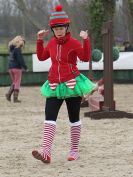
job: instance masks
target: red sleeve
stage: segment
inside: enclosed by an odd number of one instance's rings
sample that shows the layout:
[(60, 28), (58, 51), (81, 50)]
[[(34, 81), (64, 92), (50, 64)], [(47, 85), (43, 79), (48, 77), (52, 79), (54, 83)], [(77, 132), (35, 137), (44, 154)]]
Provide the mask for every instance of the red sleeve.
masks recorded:
[(77, 55), (81, 61), (88, 62), (89, 61), (91, 56), (91, 52), (90, 39), (88, 38), (86, 39), (84, 39), (83, 42), (83, 47), (79, 41), (77, 41), (77, 46), (76, 51)]
[(43, 40), (37, 40), (36, 45), (36, 50), (37, 56), (40, 61), (43, 61), (49, 58), (50, 56), (49, 52), (48, 47), (44, 47), (43, 44)]

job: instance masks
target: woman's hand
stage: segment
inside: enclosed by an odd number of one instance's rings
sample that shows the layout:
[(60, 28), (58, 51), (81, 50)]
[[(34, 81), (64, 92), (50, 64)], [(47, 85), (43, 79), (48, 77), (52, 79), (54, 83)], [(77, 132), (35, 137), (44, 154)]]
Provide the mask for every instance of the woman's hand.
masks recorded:
[(37, 34), (37, 39), (42, 39), (46, 36), (48, 35), (49, 30), (40, 30)]
[(83, 39), (87, 39), (88, 37), (88, 30), (84, 31), (81, 31), (80, 33), (80, 37)]

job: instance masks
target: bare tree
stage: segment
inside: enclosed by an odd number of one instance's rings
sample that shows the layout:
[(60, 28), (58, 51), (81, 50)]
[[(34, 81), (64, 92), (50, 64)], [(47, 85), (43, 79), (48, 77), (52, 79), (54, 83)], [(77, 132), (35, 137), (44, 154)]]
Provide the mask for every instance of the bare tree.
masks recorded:
[[(79, 36), (79, 31), (82, 29), (80, 28), (84, 29), (87, 27), (83, 28), (85, 26), (86, 26), (87, 21), (86, 23), (84, 16), (85, 13), (83, 12), (84, 10), (83, 6), (81, 7), (79, 6), (83, 5), (86, 0), (81, 1), (77, 0), (76, 4), (75, 1), (61, 0), (38, 0), (40, 1), (34, 0), (0, 0), (0, 25), (1, 23), (0, 30), (0, 34), (3, 34), (3, 36), (12, 36), (20, 34), (30, 38), (39, 30), (44, 28), (48, 28), (49, 15), (50, 15), (54, 8), (58, 3), (62, 4), (63, 8), (68, 14), (71, 20), (71, 22), (70, 29), (75, 37)], [(78, 10), (75, 9), (77, 8)], [(11, 33), (13, 34), (8, 34)]]
[(12, 32), (10, 28), (11, 24), (11, 19), (8, 17), (11, 16), (13, 13), (13, 7), (10, 2), (10, 0), (5, 1), (1, 0), (0, 1), (0, 23), (2, 28), (0, 28), (1, 37), (2, 35), (3, 37), (6, 33), (8, 37), (9, 35), (10, 37), (11, 32)]
[(129, 5), (127, 0), (120, 0), (122, 1), (117, 1), (116, 4), (115, 14), (114, 19), (114, 23), (115, 31), (116, 39), (118, 36), (118, 40), (120, 37), (121, 41), (121, 42), (125, 40), (131, 41), (129, 40), (132, 39), (132, 29), (131, 31), (132, 23), (132, 18), (130, 12)]
[(25, 16), (27, 19), (28, 17), (28, 19), (35, 27), (39, 29), (42, 28), (42, 24), (35, 20), (35, 19), (31, 14), (27, 8), (26, 4), (24, 0), (15, 0), (16, 2), (17, 7), (20, 9)]

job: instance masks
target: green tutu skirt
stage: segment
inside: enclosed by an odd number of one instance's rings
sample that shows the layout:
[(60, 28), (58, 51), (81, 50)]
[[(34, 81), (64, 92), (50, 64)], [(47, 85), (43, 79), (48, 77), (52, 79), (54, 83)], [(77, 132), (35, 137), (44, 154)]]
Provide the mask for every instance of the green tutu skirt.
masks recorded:
[(65, 99), (65, 98), (81, 96), (88, 94), (92, 92), (92, 90), (96, 89), (96, 84), (90, 81), (87, 77), (82, 74), (81, 74), (75, 78), (76, 80), (76, 84), (74, 88), (75, 89), (71, 89), (66, 86), (67, 82), (65, 82), (58, 84), (55, 90), (52, 90), (49, 85), (49, 81), (48, 80), (42, 85), (41, 90), (41, 94), (47, 98), (52, 97), (57, 97), (59, 99)]

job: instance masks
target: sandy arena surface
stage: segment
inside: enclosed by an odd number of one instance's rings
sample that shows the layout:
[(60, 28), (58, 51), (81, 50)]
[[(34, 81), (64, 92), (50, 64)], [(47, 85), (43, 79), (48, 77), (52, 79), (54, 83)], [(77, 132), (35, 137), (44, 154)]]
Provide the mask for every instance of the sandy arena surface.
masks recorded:
[[(5, 98), (5, 94), (9, 87), (0, 87), (0, 177), (133, 177), (133, 119), (129, 119), (125, 118), (121, 119), (110, 119), (92, 120), (88, 117), (84, 117), (84, 113), (90, 109), (88, 108), (81, 108), (82, 131), (80, 145), (80, 159), (73, 162), (68, 162), (66, 159), (70, 147), (69, 138), (69, 124), (65, 102), (62, 106), (58, 117), (57, 126), (57, 131), (54, 142), (52, 154), (52, 160), (51, 164), (45, 164), (33, 158), (31, 154), (32, 149), (39, 148), (42, 142), (42, 138), (44, 115), (44, 107), (45, 99), (40, 95), (39, 87), (21, 87), (20, 98), (22, 100), (22, 104), (14, 104), (13, 102), (9, 103)], [(117, 109), (133, 113), (133, 85), (130, 84), (126, 85), (122, 84), (120, 85), (116, 84), (114, 87)]]

